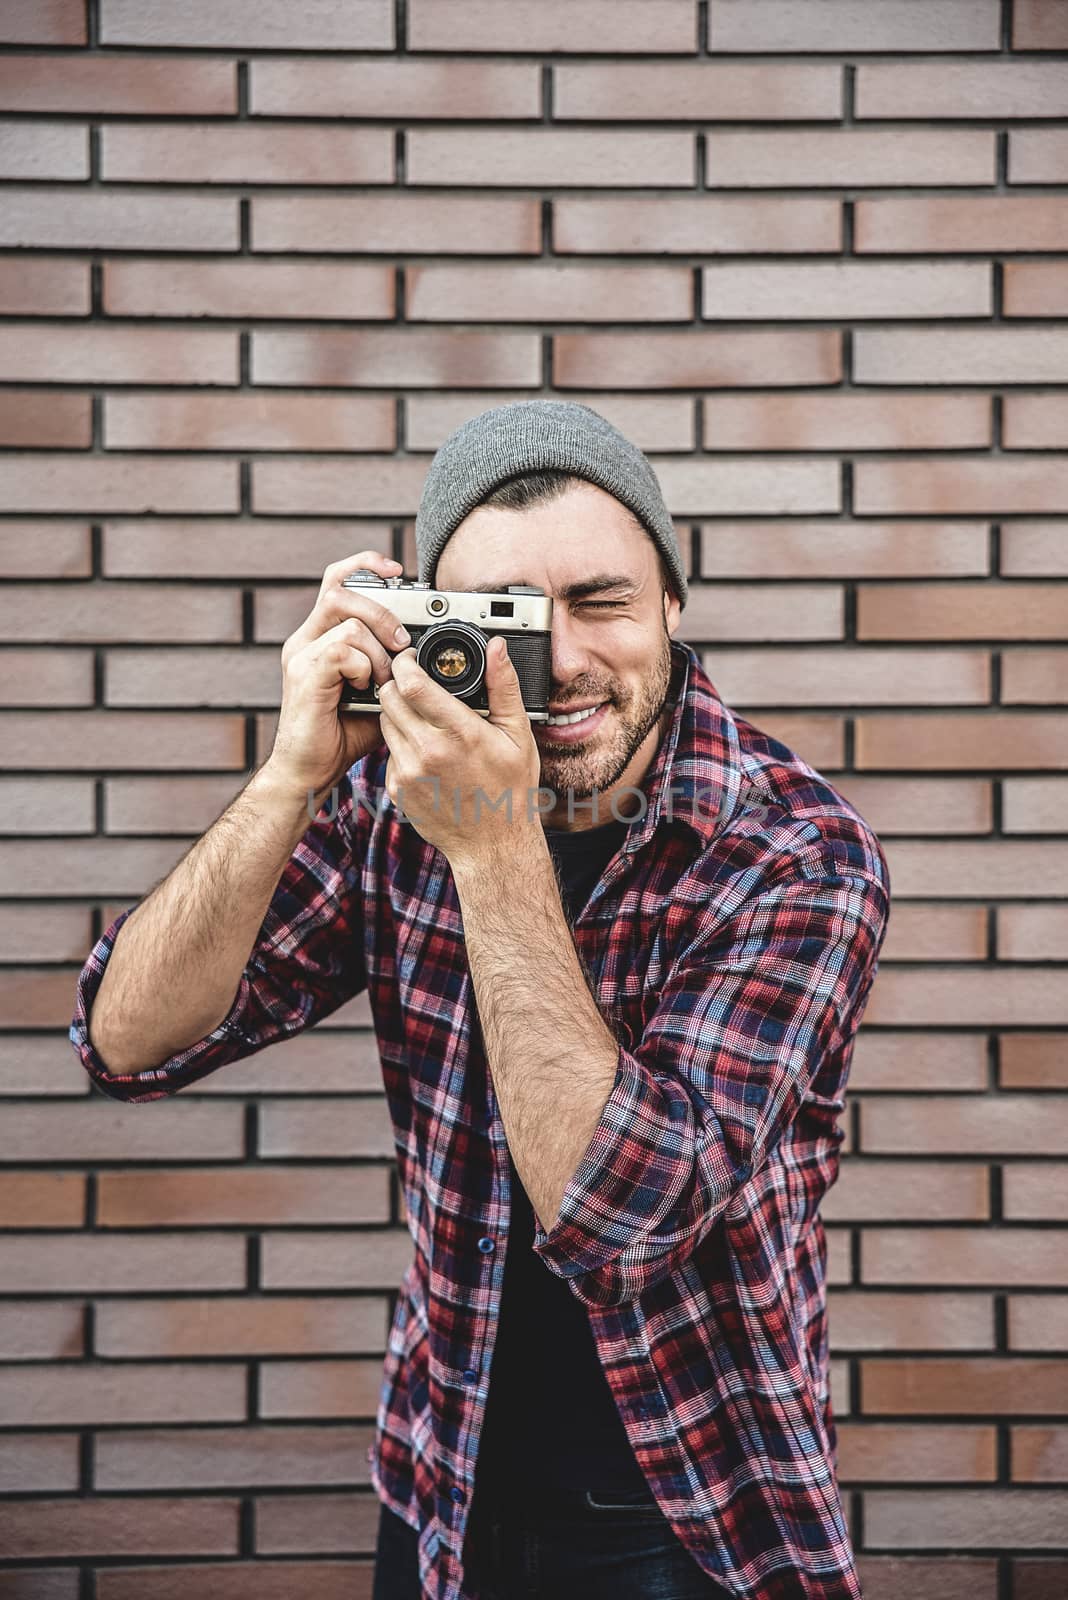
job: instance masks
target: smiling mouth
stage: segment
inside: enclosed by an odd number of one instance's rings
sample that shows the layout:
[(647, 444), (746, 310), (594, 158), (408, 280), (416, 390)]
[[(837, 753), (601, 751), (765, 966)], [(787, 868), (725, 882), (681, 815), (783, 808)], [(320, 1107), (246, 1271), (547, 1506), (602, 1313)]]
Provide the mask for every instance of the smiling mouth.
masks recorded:
[(592, 718), (608, 702), (601, 703), (571, 712), (564, 712), (557, 714), (550, 714), (546, 725), (551, 727), (573, 725)]

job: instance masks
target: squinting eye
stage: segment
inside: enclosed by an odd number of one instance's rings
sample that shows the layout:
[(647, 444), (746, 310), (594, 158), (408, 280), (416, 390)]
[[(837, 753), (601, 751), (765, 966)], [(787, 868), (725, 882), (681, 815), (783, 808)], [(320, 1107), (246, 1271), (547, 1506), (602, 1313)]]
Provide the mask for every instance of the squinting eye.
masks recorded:
[(585, 608), (590, 609), (617, 607), (624, 603), (620, 601), (609, 601), (605, 602), (589, 602), (581, 603)]

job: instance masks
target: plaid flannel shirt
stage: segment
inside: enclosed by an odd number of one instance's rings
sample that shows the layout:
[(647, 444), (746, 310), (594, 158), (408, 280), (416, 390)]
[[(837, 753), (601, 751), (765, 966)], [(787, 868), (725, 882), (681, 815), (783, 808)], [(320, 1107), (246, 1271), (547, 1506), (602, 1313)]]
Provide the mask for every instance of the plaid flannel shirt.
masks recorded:
[[(597, 1349), (635, 1455), (667, 1519), (700, 1566), (729, 1593), (752, 1600), (859, 1600), (861, 1590), (836, 1480), (837, 1440), (829, 1393), (825, 1234), (817, 1204), (837, 1176), (846, 1078), (890, 912), (886, 858), (871, 828), (810, 765), (724, 705), (691, 646), (672, 641), (672, 721), (641, 787), (645, 804), (572, 928), (596, 1001), (620, 1045), (615, 1082), (550, 1231), (511, 1241), (565, 1280), (587, 1309)], [(377, 1495), (417, 1531), (422, 1592), (434, 1600), (477, 1600), (461, 1560), (497, 1324), (511, 1209), (506, 1139), (481, 1036), (457, 893), (447, 860), (387, 803), (384, 743), (346, 774), (333, 820), (321, 810), (284, 869), (228, 1014), (212, 1033), (154, 1068), (112, 1077), (87, 1037), (87, 1018), (124, 911), (97, 942), (79, 977), (70, 1037), (87, 1071), (108, 1096), (137, 1103), (171, 1095), (216, 1070), (311, 1025), (366, 988), (372, 1009), (413, 1248), (388, 1336), (370, 1465)]]

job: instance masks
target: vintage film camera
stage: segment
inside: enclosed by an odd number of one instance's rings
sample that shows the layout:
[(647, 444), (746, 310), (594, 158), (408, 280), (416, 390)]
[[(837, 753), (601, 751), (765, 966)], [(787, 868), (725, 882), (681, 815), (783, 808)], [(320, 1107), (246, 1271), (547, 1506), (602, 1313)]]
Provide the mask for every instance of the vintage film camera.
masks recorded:
[[(367, 590), (407, 628), (420, 666), (437, 683), (485, 717), (489, 712), (486, 684), (486, 648), (494, 634), (503, 634), (519, 680), (526, 713), (532, 722), (547, 721), (550, 689), (552, 599), (536, 586), (512, 585), (499, 592), (448, 591), (398, 577), (386, 579), (360, 568), (341, 581), (350, 590)], [(378, 711), (378, 686), (373, 680), (364, 691), (350, 684), (343, 691), (338, 710), (370, 714)]]

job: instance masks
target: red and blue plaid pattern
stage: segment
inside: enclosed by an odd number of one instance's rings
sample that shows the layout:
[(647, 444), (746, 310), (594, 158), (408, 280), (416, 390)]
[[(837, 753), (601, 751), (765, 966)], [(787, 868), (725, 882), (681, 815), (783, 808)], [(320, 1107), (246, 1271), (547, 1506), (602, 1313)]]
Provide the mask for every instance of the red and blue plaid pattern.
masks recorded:
[[(811, 766), (724, 705), (691, 646), (672, 641), (673, 720), (641, 788), (647, 802), (575, 924), (573, 936), (605, 1019), (620, 1043), (616, 1078), (591, 1141), (566, 1189), (555, 1225), (511, 1246), (532, 1249), (587, 1307), (600, 1358), (636, 1456), (666, 1516), (699, 1565), (729, 1593), (757, 1600), (860, 1600), (861, 1593), (836, 1478), (837, 1441), (829, 1394), (825, 1235), (817, 1204), (837, 1176), (846, 1078), (889, 917), (889, 872), (873, 830)], [(285, 866), (229, 1014), (213, 1033), (153, 1069), (112, 1077), (87, 1037), (87, 1018), (124, 911), (95, 945), (80, 976), (70, 1037), (92, 1079), (114, 1099), (157, 1100), (312, 1024), (366, 988), (375, 1024), (414, 1253), (389, 1331), (372, 1456), (372, 1481), (381, 1499), (418, 1531), (423, 1593), (438, 1600), (476, 1600), (461, 1564), (500, 1301), (511, 1206), (506, 1140), (480, 1034), (456, 890), (447, 861), (384, 803), (384, 744), (347, 773), (333, 820), (321, 811)]]

